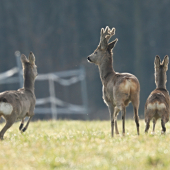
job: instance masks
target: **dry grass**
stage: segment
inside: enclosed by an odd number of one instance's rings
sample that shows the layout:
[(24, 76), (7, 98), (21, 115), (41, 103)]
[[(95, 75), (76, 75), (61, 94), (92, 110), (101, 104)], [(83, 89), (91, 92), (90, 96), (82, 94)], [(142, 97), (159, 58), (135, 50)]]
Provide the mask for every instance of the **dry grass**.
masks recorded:
[[(0, 169), (5, 170), (18, 170), (22, 169), (27, 170), (48, 170), (57, 169), (62, 170), (79, 169), (83, 170), (87, 169), (100, 170), (107, 170), (111, 169), (116, 170), (136, 169), (140, 170), (151, 169), (170, 169), (170, 160), (169, 162), (170, 154), (170, 126), (167, 122), (167, 131), (166, 135), (161, 135), (160, 128), (161, 130), (160, 122), (157, 123), (155, 136), (150, 135), (151, 129), (148, 135), (144, 135), (144, 120), (140, 121), (140, 126), (141, 136), (136, 136), (136, 127), (134, 121), (130, 120), (126, 120), (126, 137), (118, 136), (112, 139), (110, 135), (110, 121), (45, 121), (31, 122), (29, 128), (23, 135), (18, 131), (19, 123), (14, 124), (5, 134), (5, 139), (1, 141), (0, 150)], [(121, 130), (121, 121), (118, 122), (120, 132)], [(4, 124), (0, 124), (1, 129)]]

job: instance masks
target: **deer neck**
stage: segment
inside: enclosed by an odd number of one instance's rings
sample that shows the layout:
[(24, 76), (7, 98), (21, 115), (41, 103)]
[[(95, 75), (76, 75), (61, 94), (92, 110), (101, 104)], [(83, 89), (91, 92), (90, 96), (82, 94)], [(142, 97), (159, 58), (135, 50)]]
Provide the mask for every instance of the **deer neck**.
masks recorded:
[(156, 74), (156, 87), (159, 88), (166, 89), (166, 75), (162, 70), (158, 73), (158, 77)]
[(25, 74), (24, 77), (24, 89), (27, 90), (32, 91), (30, 92), (34, 93), (34, 85), (35, 79), (28, 74)]
[(98, 65), (100, 76), (101, 80), (103, 85), (107, 84), (107, 83), (110, 79), (111, 76), (115, 74), (115, 72), (113, 68), (113, 60), (111, 55), (110, 57), (104, 56), (101, 62), (102, 63)]

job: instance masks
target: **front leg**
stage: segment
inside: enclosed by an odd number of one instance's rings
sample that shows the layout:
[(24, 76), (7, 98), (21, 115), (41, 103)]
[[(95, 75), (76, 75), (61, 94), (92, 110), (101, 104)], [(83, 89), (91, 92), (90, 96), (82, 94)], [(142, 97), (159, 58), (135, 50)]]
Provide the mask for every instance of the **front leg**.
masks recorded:
[(117, 123), (117, 116), (119, 112), (115, 115), (115, 129), (117, 136), (119, 133)]
[(108, 107), (109, 107), (109, 109), (111, 120), (111, 136), (114, 137), (114, 125), (115, 123), (116, 133), (117, 134), (119, 134), (117, 126), (117, 118), (115, 118), (115, 114), (117, 117), (117, 115), (119, 111), (119, 109), (118, 108), (113, 106), (113, 105), (110, 104)]
[(21, 130), (21, 133), (26, 131), (27, 129), (31, 119), (32, 119), (33, 115), (31, 116), (30, 116), (28, 121), (27, 122), (26, 126)]
[(114, 134), (114, 109), (113, 105), (109, 104), (108, 106), (110, 114), (111, 126), (111, 135), (113, 138)]
[(121, 109), (122, 115), (122, 134), (124, 137), (125, 133), (125, 119), (126, 111), (125, 106), (122, 106), (122, 111)]
[(24, 125), (24, 117), (21, 121), (21, 123), (19, 127), (20, 132), (21, 131)]

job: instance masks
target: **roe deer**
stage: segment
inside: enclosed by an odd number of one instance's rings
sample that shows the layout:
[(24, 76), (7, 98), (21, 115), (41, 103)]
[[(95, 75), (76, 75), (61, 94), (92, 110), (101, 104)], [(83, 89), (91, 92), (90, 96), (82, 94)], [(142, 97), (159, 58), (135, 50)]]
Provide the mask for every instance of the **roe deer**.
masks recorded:
[(129, 102), (132, 102), (134, 109), (135, 122), (136, 122), (138, 136), (139, 134), (139, 119), (138, 115), (140, 86), (138, 79), (133, 75), (128, 73), (119, 73), (114, 71), (113, 66), (113, 60), (112, 56), (113, 56), (112, 50), (117, 42), (119, 40), (117, 39), (116, 39), (110, 43), (109, 44), (109, 40), (114, 34), (115, 36), (115, 28), (110, 29), (107, 25), (105, 31), (103, 28), (101, 29), (100, 42), (96, 50), (90, 55), (87, 58), (88, 61), (97, 65), (99, 69), (100, 77), (102, 82), (103, 88), (103, 99), (107, 106), (108, 106), (111, 118), (111, 132), (112, 138), (114, 135), (114, 124), (115, 122), (115, 126), (116, 134), (120, 134), (119, 133), (117, 125), (117, 116), (120, 110), (122, 114), (122, 134), (125, 135), (125, 122), (126, 106), (128, 106)]
[[(23, 68), (24, 86), (23, 88), (19, 89), (16, 91), (7, 91), (0, 93), (0, 117), (2, 116), (5, 118), (6, 122), (5, 126), (3, 128), (0, 132), (0, 139), (3, 139), (4, 134), (12, 125), (16, 120), (22, 120), (19, 129), (22, 132), (26, 131), (30, 121), (34, 114), (34, 111), (36, 99), (34, 92), (34, 85), (35, 79), (37, 75), (37, 67), (35, 64), (35, 58), (34, 53), (30, 52), (28, 60), (26, 56), (22, 54), (21, 56), (21, 60)], [(29, 119), (25, 127), (23, 129), (24, 122), (24, 118), (28, 115)]]
[(161, 64), (161, 61), (159, 56), (156, 56), (155, 59), (154, 63), (155, 69), (155, 79), (156, 89), (153, 91), (152, 91), (147, 100), (145, 106), (145, 121), (146, 125), (145, 132), (147, 133), (149, 129), (150, 125), (150, 120), (153, 119), (153, 129), (152, 133), (154, 134), (155, 128), (155, 126), (157, 119), (161, 118), (162, 132), (163, 134), (166, 131), (165, 124), (166, 123), (169, 121), (170, 109), (169, 105), (170, 103), (169, 93), (167, 89), (166, 90), (166, 85), (167, 79), (166, 72), (168, 69), (169, 57), (167, 56), (165, 56)]

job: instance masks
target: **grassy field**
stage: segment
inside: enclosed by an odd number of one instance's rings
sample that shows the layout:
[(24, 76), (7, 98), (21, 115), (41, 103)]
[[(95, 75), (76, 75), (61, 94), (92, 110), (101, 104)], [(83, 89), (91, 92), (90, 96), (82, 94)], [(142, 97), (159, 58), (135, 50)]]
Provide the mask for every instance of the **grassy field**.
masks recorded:
[[(74, 170), (78, 169), (85, 170), (119, 170), (136, 169), (134, 170), (155, 169), (170, 169), (170, 124), (166, 123), (167, 131), (166, 135), (161, 135), (161, 130), (160, 122), (157, 123), (155, 135), (151, 135), (151, 128), (148, 135), (144, 135), (144, 121), (140, 119), (140, 126), (141, 136), (136, 136), (136, 127), (134, 121), (130, 120), (126, 120), (126, 136), (122, 137), (121, 135), (111, 139), (110, 132), (110, 121), (45, 121), (31, 122), (29, 128), (23, 135), (18, 131), (19, 123), (14, 124), (6, 133), (3, 141), (1, 141), (0, 150), (0, 169), (3, 170), (24, 170), (50, 170), (55, 169), (60, 170)], [(121, 131), (121, 121), (118, 122), (119, 127), (119, 131)], [(4, 124), (0, 124), (1, 129)]]

